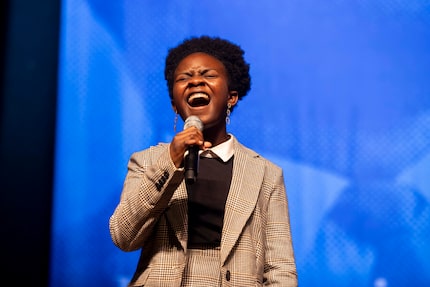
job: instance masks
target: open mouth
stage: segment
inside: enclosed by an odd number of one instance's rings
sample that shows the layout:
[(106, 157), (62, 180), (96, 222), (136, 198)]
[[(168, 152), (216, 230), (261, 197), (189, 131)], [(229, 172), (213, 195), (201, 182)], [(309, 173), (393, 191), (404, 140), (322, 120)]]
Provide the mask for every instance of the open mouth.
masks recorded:
[(203, 93), (192, 93), (188, 98), (188, 104), (192, 107), (196, 107), (205, 106), (209, 104), (210, 100), (209, 96), (207, 94)]

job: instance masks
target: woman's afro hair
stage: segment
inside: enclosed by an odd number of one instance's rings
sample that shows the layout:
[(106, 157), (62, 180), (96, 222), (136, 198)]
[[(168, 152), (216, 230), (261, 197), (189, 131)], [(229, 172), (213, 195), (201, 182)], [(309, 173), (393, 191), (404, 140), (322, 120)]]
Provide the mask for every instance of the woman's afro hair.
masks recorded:
[(166, 58), (164, 74), (167, 84), (170, 98), (172, 99), (173, 95), (174, 73), (180, 61), (189, 55), (198, 52), (202, 52), (214, 57), (221, 61), (225, 67), (227, 71), (229, 79), (229, 90), (233, 90), (238, 92), (238, 100), (240, 100), (247, 94), (251, 87), (251, 80), (249, 72), (250, 65), (246, 63), (243, 56), (244, 52), (241, 47), (231, 42), (217, 37), (201, 36), (199, 37), (193, 37), (186, 39), (176, 47), (170, 49)]

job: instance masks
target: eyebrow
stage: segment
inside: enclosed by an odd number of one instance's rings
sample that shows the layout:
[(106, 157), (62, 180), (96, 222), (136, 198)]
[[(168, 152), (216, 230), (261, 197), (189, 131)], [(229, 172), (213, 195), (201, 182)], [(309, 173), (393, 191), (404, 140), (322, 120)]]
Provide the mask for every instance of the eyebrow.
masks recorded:
[(201, 69), (203, 70), (197, 69), (198, 70), (192, 68), (190, 72), (190, 69), (183, 71), (179, 71), (176, 73), (177, 75), (186, 74), (190, 74), (195, 73), (204, 74), (211, 71), (215, 71), (218, 72), (218, 69), (214, 68), (207, 68)]

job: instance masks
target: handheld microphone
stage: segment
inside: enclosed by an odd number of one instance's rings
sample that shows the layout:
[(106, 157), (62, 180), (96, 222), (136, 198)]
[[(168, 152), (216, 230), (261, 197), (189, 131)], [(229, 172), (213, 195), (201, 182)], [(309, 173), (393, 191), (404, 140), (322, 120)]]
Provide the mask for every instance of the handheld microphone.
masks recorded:
[[(196, 181), (198, 172), (199, 158), (199, 146), (191, 146), (188, 148), (188, 152), (185, 156), (184, 162), (185, 176), (186, 183), (192, 184)], [(188, 128), (193, 126), (197, 128), (201, 131), (203, 130), (203, 124), (201, 120), (197, 116), (191, 115), (185, 121), (184, 126), (184, 130)]]

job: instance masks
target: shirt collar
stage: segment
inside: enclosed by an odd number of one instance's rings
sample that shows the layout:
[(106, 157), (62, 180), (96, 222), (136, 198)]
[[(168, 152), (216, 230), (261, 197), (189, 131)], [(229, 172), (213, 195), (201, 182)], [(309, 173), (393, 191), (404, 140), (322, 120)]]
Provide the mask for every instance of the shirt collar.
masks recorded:
[(207, 157), (211, 158), (218, 157), (224, 162), (226, 162), (233, 156), (234, 152), (234, 148), (233, 135), (229, 133), (229, 137), (230, 136), (228, 140), (216, 146), (210, 148), (202, 152), (201, 155), (203, 157)]

